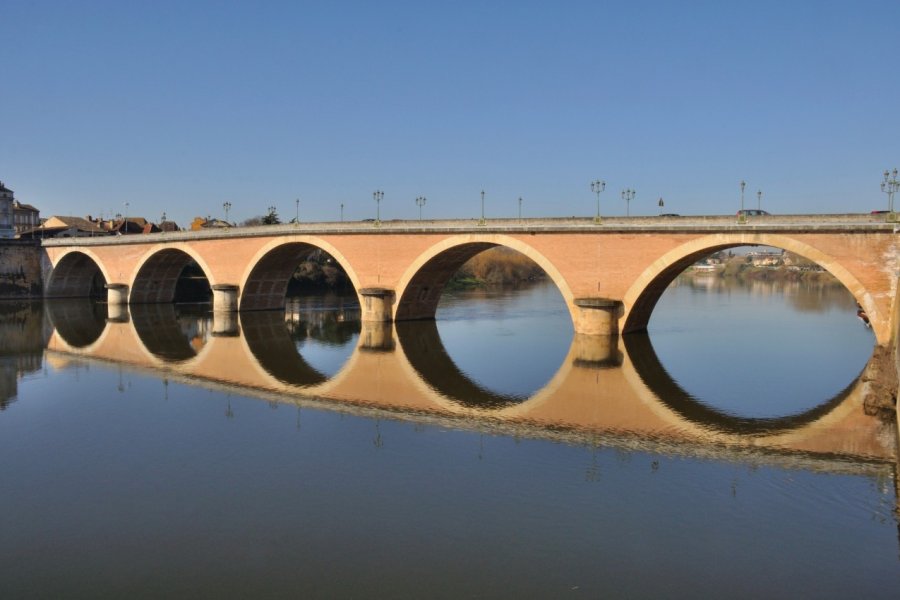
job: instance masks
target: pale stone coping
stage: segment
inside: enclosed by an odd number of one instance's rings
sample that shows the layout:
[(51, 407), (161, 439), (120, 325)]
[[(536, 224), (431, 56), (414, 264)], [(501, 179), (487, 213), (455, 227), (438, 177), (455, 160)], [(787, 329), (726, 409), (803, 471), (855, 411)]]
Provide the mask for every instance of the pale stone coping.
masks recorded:
[(605, 309), (618, 308), (623, 306), (623, 302), (620, 300), (605, 298), (598, 298), (577, 298), (573, 301), (575, 305), (582, 308), (590, 308)]
[(733, 216), (631, 217), (605, 217), (602, 224), (595, 224), (591, 218), (488, 219), (484, 225), (479, 225), (477, 220), (448, 220), (420, 221), (407, 220), (383, 221), (376, 227), (372, 222), (334, 222), (287, 224), (117, 236), (42, 239), (42, 246), (78, 246), (162, 243), (169, 241), (182, 241), (276, 236), (328, 234), (367, 235), (413, 234), (492, 233), (584, 233), (734, 232), (775, 231), (828, 232), (885, 231), (896, 232), (897, 224), (885, 222), (881, 215), (847, 214), (843, 215), (776, 215), (752, 217), (742, 224)]
[(357, 291), (362, 296), (383, 297), (391, 296), (395, 294), (394, 290), (389, 289), (385, 288), (380, 288), (371, 287), (367, 288), (362, 288)]
[(237, 291), (239, 288), (239, 286), (235, 284), (216, 284), (211, 286), (211, 289), (215, 291)]

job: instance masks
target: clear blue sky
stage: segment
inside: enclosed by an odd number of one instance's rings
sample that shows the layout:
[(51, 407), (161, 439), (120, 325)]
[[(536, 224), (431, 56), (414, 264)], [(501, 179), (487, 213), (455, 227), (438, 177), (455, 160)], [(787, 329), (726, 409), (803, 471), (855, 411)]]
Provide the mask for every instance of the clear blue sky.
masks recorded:
[(155, 219), (164, 211), (185, 226), (194, 215), (223, 216), (222, 202), (232, 202), (231, 219), (240, 221), (276, 206), (284, 221), (293, 217), (299, 196), (301, 220), (337, 220), (342, 202), (347, 220), (375, 217), (374, 189), (383, 190), (382, 219), (417, 217), (416, 196), (426, 196), (425, 217), (478, 217), (481, 189), (485, 189), (487, 217), (515, 217), (520, 195), (525, 216), (593, 215), (596, 206), (590, 180), (606, 179), (600, 210), (607, 215), (624, 215), (623, 187), (636, 189), (631, 214), (654, 214), (661, 195), (668, 211), (686, 214), (728, 214), (739, 208), (739, 180), (747, 180), (746, 205), (755, 208), (757, 188), (763, 190), (762, 207), (776, 213), (869, 211), (887, 204), (879, 188), (882, 170), (900, 166), (900, 1), (779, 1), (393, 2), (56, 2), (1, 0), (0, 5), (0, 176), (23, 202), (36, 204), (45, 216), (125, 212)]

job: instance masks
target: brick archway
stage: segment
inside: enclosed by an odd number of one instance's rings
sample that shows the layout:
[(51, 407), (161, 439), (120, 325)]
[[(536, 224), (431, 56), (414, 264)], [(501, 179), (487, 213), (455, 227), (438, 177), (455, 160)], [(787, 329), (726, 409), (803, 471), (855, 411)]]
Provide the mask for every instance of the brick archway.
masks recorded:
[(99, 275), (103, 280), (103, 284), (111, 282), (109, 276), (102, 261), (88, 248), (73, 248), (59, 256), (48, 276), (45, 286), (45, 297), (50, 298), (70, 298), (91, 297), (96, 275)]
[(200, 268), (210, 286), (214, 284), (209, 268), (201, 256), (189, 247), (170, 246), (161, 248), (155, 248), (146, 254), (138, 264), (131, 282), (129, 300), (129, 304), (150, 303), (170, 303), (176, 300), (176, 290), (179, 278), (186, 267), (193, 262)]
[(500, 234), (464, 235), (451, 236), (432, 246), (414, 260), (401, 277), (396, 290), (398, 301), (394, 309), (394, 321), (433, 319), (445, 285), (452, 275), (468, 260), (483, 251), (493, 247), (501, 246), (517, 251), (530, 259), (542, 269), (554, 283), (572, 313), (574, 296), (567, 281), (552, 262), (532, 247), (513, 237)]
[[(301, 261), (316, 250), (322, 250), (332, 257), (344, 271), (358, 295), (361, 287), (359, 279), (349, 262), (335, 246), (318, 238), (307, 236), (274, 239), (259, 250), (249, 263), (243, 275), (240, 285), (240, 310), (266, 310), (283, 308), (289, 280)], [(362, 298), (358, 299), (362, 306)]]
[(853, 296), (868, 313), (878, 344), (886, 344), (890, 340), (889, 315), (882, 315), (872, 295), (860, 281), (834, 257), (808, 244), (786, 235), (766, 233), (716, 234), (698, 238), (674, 248), (659, 258), (639, 276), (624, 295), (625, 310), (620, 322), (623, 333), (645, 330), (656, 304), (670, 283), (685, 270), (703, 257), (720, 250), (742, 246), (767, 246), (787, 250), (819, 265), (833, 275)]

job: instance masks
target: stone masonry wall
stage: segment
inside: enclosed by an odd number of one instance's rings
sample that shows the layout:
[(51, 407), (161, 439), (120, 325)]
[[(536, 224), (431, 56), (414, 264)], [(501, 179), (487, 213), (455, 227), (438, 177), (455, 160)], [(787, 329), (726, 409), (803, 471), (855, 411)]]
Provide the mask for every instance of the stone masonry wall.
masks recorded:
[(41, 250), (39, 242), (12, 240), (2, 240), (0, 244), (0, 300), (33, 298), (38, 299), (42, 298), (43, 290), (41, 264)]

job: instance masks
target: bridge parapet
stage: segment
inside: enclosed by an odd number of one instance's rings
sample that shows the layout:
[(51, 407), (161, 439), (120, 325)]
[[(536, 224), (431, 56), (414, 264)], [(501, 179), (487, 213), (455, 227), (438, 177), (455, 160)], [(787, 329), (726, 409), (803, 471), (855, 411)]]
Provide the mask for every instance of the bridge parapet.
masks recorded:
[(395, 220), (383, 221), (376, 227), (374, 222), (312, 222), (308, 223), (210, 229), (197, 231), (184, 231), (135, 235), (44, 239), (40, 242), (44, 247), (71, 246), (125, 245), (200, 240), (301, 235), (345, 234), (387, 235), (425, 233), (498, 233), (521, 232), (531, 233), (574, 232), (607, 233), (681, 231), (693, 232), (780, 231), (857, 231), (861, 228), (872, 231), (895, 231), (897, 224), (887, 222), (883, 215), (850, 213), (844, 214), (801, 215), (771, 215), (752, 217), (740, 223), (734, 215), (690, 216), (664, 217), (660, 216), (604, 217), (601, 225), (588, 217), (557, 217), (522, 219), (506, 218), (488, 219), (482, 226), (477, 219), (417, 220)]

